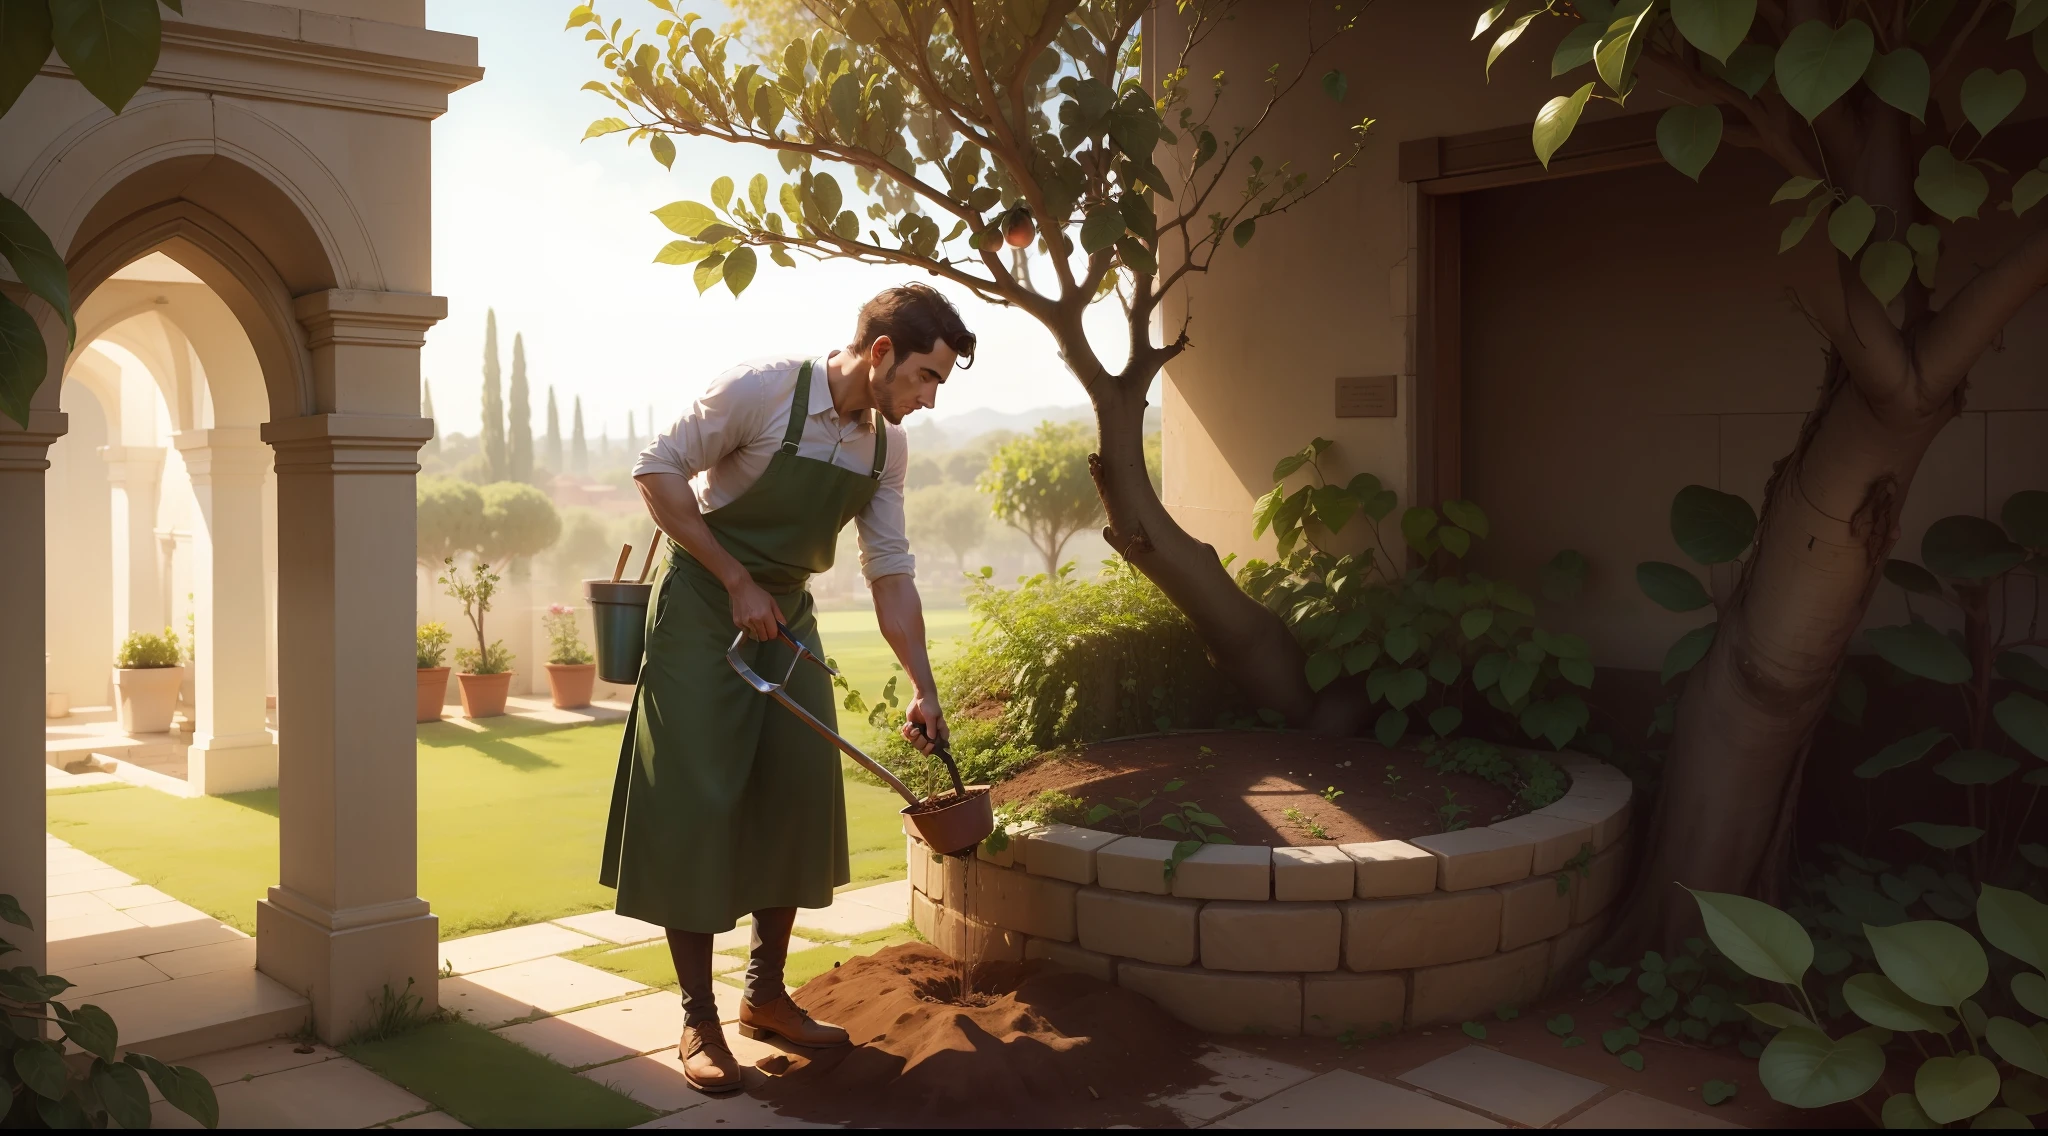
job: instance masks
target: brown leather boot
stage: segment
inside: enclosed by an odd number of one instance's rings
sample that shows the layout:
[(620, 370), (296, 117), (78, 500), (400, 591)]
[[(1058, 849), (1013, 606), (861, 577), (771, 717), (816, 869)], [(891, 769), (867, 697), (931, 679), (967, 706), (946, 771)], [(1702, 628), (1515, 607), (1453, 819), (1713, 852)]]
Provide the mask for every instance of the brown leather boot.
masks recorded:
[(814, 1048), (825, 1048), (849, 1044), (849, 1036), (843, 1028), (814, 1020), (786, 995), (761, 1007), (743, 1000), (739, 1014), (739, 1029), (745, 1037), (758, 1039), (768, 1036), (778, 1036), (796, 1045)]
[(686, 1025), (680, 1038), (679, 1045), (686, 1080), (692, 1088), (708, 1093), (727, 1092), (742, 1087), (741, 1068), (730, 1048), (719, 1025), (714, 1023), (702, 1026)]

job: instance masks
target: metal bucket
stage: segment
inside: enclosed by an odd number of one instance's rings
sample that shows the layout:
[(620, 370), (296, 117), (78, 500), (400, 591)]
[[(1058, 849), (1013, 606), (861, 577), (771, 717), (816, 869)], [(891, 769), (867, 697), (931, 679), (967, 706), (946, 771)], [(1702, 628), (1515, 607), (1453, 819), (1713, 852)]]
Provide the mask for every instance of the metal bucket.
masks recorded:
[(598, 677), (607, 683), (630, 686), (636, 684), (644, 653), (648, 610), (653, 584), (595, 579), (584, 580), (586, 596), (592, 608)]

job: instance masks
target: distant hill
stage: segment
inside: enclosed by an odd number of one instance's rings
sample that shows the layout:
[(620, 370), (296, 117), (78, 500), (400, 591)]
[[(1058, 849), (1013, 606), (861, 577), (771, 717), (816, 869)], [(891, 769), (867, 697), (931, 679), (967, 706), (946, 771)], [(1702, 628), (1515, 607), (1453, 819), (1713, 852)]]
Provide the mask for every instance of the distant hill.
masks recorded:
[[(991, 431), (1028, 432), (1043, 422), (1092, 421), (1092, 408), (1085, 404), (1040, 407), (1018, 412), (1005, 412), (984, 408), (974, 409), (950, 416), (910, 418), (911, 442), (916, 451), (930, 452), (956, 449)], [(1146, 423), (1147, 431), (1159, 429), (1159, 415), (1157, 406), (1148, 408)]]

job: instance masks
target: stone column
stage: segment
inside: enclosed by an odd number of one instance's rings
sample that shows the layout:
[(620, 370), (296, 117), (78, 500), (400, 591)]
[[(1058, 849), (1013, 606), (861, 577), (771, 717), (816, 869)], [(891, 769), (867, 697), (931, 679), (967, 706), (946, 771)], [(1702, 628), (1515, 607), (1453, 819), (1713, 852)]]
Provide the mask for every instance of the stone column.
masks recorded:
[(202, 794), (216, 795), (270, 787), (277, 785), (277, 748), (266, 719), (266, 613), (261, 598), (264, 593), (262, 487), (272, 459), (255, 426), (179, 432), (174, 439), (186, 466), (200, 510), (201, 531), (194, 535), (192, 573), (196, 640), (195, 719), (193, 739), (188, 752), (188, 782)]
[(111, 487), (113, 595), (112, 629), (116, 641), (110, 648), (109, 657), (131, 631), (160, 632), (169, 616), (162, 608), (163, 587), (159, 578), (160, 559), (156, 530), (160, 485), (166, 451), (160, 447), (110, 445), (99, 449)]
[(14, 895), (34, 925), (33, 931), (8, 925), (2, 936), (20, 950), (4, 964), (44, 967), (47, 956), (43, 692), (46, 684), (44, 611), (46, 599), (44, 478), (50, 444), (67, 431), (67, 416), (57, 411), (35, 410), (25, 431), (8, 419), (0, 419), (0, 592), (16, 611), (0, 641), (0, 894)]
[(268, 422), (261, 435), (273, 446), (278, 506), (278, 574), (280, 882), (258, 906), (258, 968), (309, 997), (321, 1037), (336, 1043), (358, 1032), (387, 988), (394, 997), (410, 987), (430, 1011), (437, 1006), (438, 922), (418, 894), (413, 638), (416, 456), (432, 425), (418, 416), (418, 352), (425, 329), (445, 313), (445, 301), (431, 296), (331, 291), (299, 298), (298, 315), (309, 331), (317, 414)]

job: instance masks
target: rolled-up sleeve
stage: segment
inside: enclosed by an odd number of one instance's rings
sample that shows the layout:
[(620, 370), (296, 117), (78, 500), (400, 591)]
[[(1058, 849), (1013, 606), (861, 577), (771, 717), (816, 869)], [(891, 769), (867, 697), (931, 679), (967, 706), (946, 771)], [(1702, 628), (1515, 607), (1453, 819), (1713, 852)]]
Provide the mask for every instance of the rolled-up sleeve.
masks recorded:
[(722, 373), (667, 432), (657, 436), (639, 456), (631, 472), (634, 478), (647, 473), (674, 473), (692, 479), (753, 439), (763, 421), (764, 382), (773, 377), (744, 365)]
[(864, 579), (871, 583), (884, 576), (902, 574), (914, 576), (914, 560), (907, 535), (905, 509), (905, 488), (909, 456), (906, 432), (899, 426), (884, 426), (888, 431), (886, 460), (878, 489), (868, 504), (856, 517), (861, 569)]

